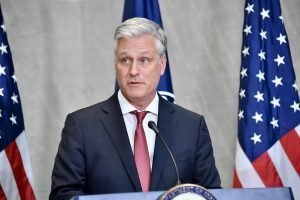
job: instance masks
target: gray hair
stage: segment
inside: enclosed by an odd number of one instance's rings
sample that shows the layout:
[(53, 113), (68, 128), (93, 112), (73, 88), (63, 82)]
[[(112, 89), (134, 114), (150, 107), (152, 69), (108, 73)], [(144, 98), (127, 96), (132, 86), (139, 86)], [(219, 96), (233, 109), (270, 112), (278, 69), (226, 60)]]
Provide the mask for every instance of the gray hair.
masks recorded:
[(139, 37), (146, 35), (152, 35), (156, 40), (156, 46), (160, 56), (164, 55), (166, 53), (167, 45), (167, 38), (164, 32), (160, 26), (154, 22), (150, 20), (144, 18), (136, 17), (137, 18), (132, 18), (125, 21), (118, 27), (117, 28), (114, 35), (114, 50), (116, 53), (117, 43), (121, 38), (130, 38), (128, 39)]

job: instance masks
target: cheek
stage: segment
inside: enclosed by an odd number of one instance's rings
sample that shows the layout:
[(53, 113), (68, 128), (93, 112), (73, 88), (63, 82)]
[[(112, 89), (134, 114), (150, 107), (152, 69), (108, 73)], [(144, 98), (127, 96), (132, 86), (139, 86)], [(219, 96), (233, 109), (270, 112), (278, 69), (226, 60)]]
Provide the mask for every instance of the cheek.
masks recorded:
[(126, 75), (126, 70), (123, 68), (124, 69), (120, 68), (116, 68), (116, 75), (117, 79), (124, 79), (124, 78)]
[(161, 76), (161, 71), (157, 69), (155, 70), (151, 73), (151, 74), (149, 78), (151, 79), (153, 83), (158, 84), (159, 81)]

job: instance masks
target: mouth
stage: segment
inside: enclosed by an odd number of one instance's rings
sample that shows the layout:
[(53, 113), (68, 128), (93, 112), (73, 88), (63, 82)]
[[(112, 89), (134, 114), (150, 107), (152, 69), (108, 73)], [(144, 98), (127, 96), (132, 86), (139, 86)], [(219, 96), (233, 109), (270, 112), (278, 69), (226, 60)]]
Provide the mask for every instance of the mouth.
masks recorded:
[(143, 82), (135, 81), (128, 81), (128, 85), (131, 86), (135, 86), (143, 84)]

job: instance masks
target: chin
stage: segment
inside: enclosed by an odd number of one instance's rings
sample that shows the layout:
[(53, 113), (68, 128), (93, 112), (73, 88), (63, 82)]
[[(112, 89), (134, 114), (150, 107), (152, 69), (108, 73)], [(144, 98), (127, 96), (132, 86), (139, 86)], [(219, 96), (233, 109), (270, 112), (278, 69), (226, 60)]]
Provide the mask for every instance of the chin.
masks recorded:
[(139, 94), (128, 94), (128, 99), (132, 100), (136, 100), (145, 98), (145, 95)]
[(140, 87), (131, 87), (129, 88), (128, 88), (125, 90), (128, 97), (134, 98), (138, 98), (142, 97), (146, 95), (144, 89), (143, 89)]

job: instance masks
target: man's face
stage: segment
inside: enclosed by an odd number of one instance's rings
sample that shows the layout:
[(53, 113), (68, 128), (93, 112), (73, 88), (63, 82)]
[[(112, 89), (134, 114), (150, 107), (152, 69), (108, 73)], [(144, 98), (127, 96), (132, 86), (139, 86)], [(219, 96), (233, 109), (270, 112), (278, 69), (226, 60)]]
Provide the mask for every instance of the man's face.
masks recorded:
[(153, 36), (149, 35), (145, 35), (137, 38), (128, 39), (124, 38), (119, 39), (116, 50), (115, 61), (116, 77), (120, 88), (122, 93), (128, 101), (136, 106), (147, 106), (153, 99), (155, 95), (157, 86), (159, 82), (161, 76), (164, 72), (166, 64), (166, 56), (160, 56), (157, 50), (155, 40)]

